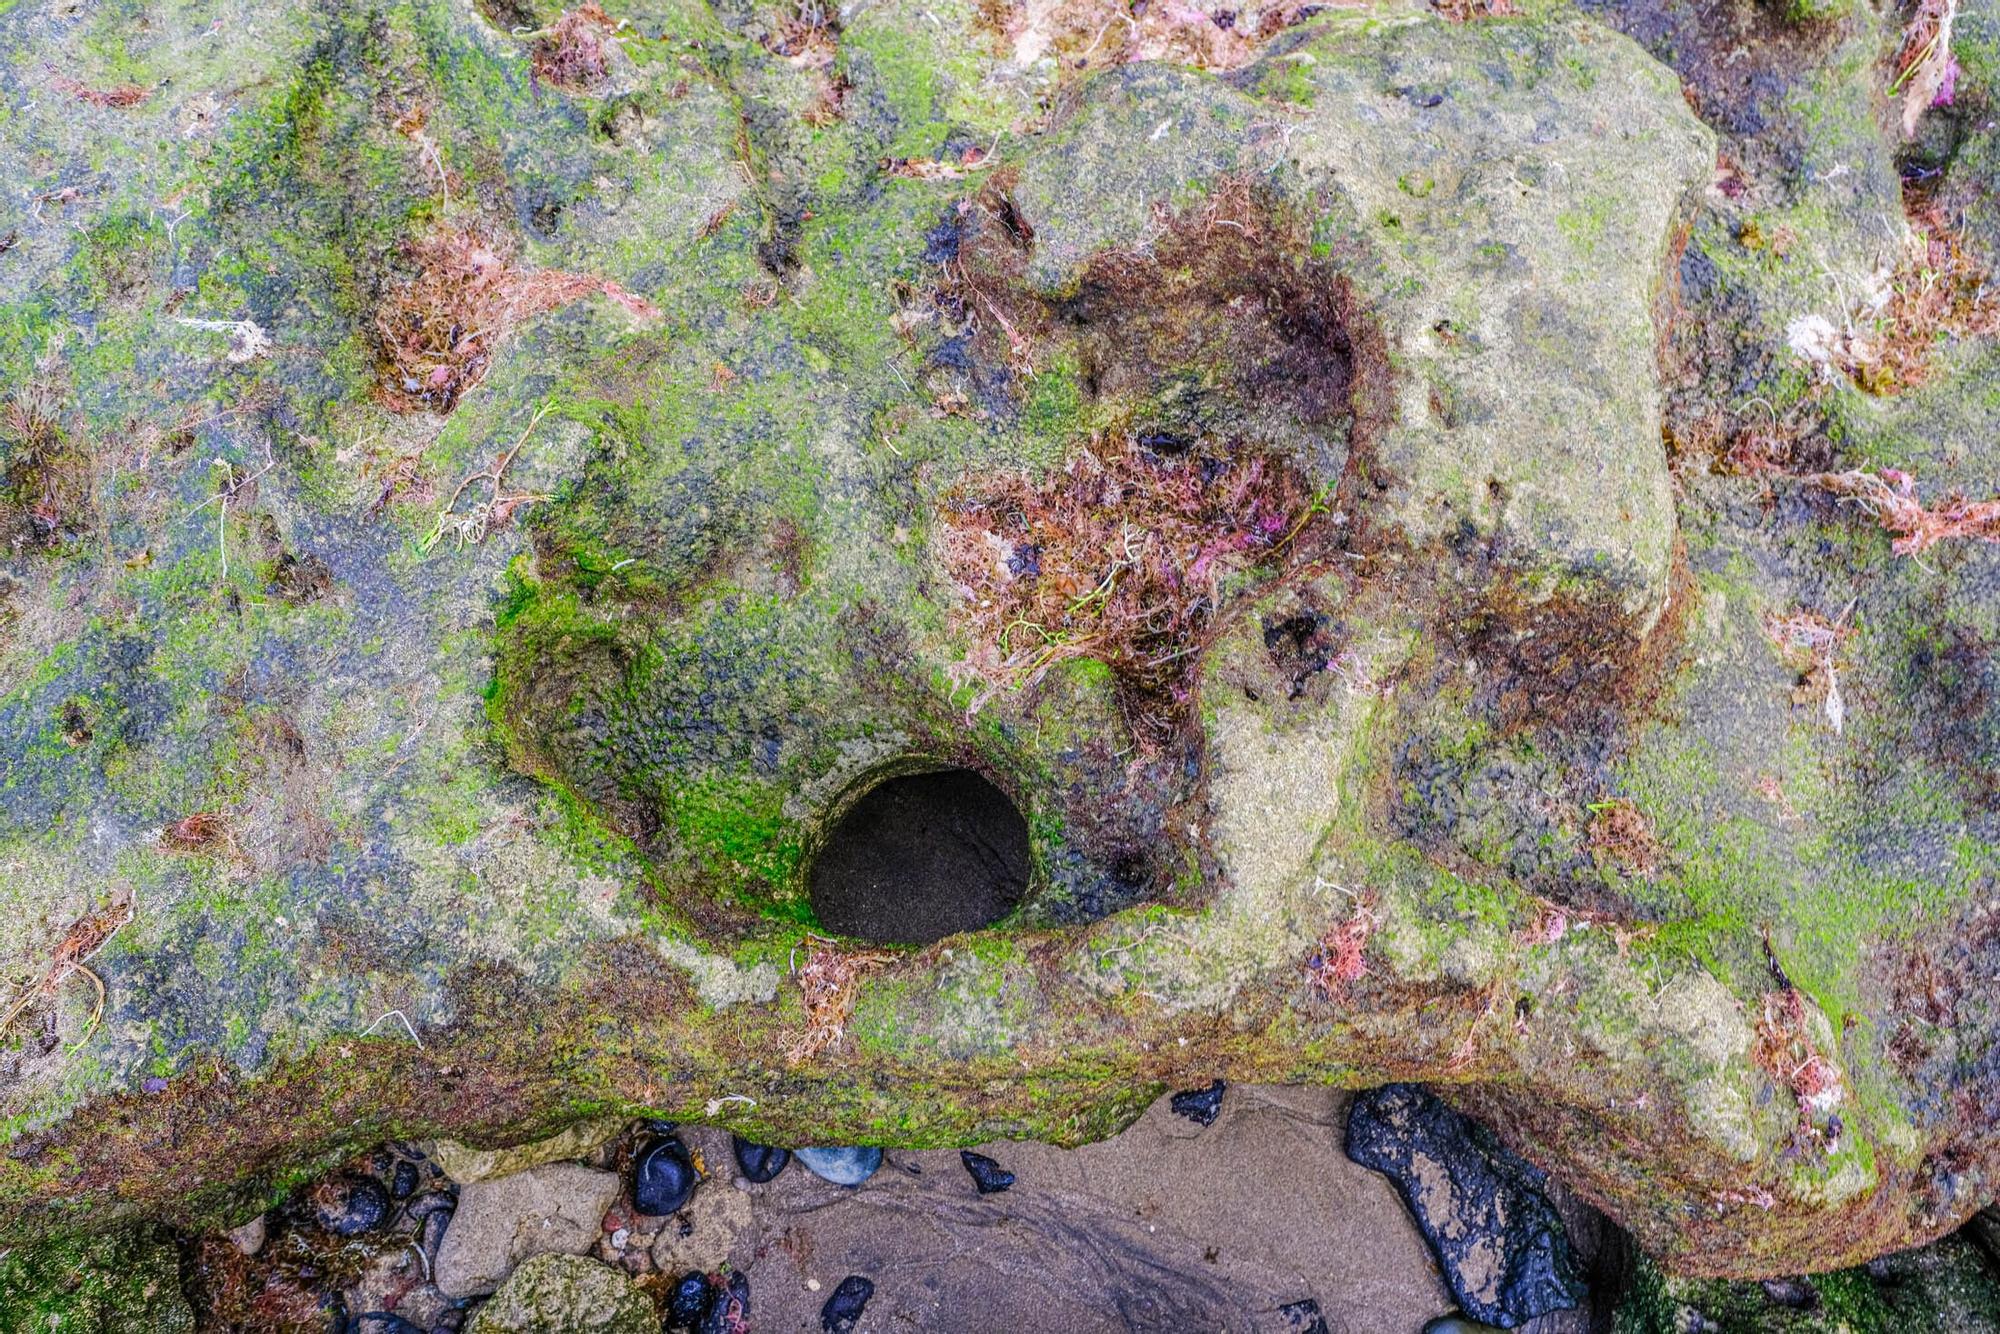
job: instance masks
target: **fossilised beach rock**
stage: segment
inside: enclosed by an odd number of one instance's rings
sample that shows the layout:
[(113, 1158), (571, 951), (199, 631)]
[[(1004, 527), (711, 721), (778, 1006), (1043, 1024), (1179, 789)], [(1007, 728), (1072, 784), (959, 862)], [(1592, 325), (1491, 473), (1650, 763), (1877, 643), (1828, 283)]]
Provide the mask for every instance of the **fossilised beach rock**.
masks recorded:
[[(200, 16), (25, 0), (0, 12), (0, 96), (0, 605), (0, 956), (24, 985), (0, 1042), (0, 1233), (19, 1239), (163, 1210), (207, 1226), (241, 1216), (286, 1174), (392, 1136), (490, 1144), (609, 1116), (716, 1123), (758, 1142), (917, 1145), (1103, 1137), (1166, 1089), (1253, 1078), (1368, 1084), (1433, 1076), (1681, 1269), (1763, 1276), (1846, 1265), (1944, 1233), (1993, 1197), (2000, 1104), (1992, 899), (2000, 729), (1996, 548), (1960, 534), (1910, 559), (1882, 519), (1998, 490), (1974, 281), (1899, 343), (1924, 370), (1785, 334), (1864, 325), (1856, 290), (1931, 253), (1901, 210), (1886, 12), (1806, 28), (1748, 0), (1683, 14), (1622, 5), (1457, 24), (1400, 6), (1082, 24), (949, 0), (844, 5), (796, 63), (785, 6), (633, 0), (598, 45), (553, 67), (533, 33), (560, 16), (429, 0), (240, 4)], [(911, 905), (825, 923), (812, 871), (829, 846), (870, 867), (869, 796), (893, 783), (963, 838), (886, 885)], [(1978, 157), (1951, 161), (1939, 205), (1980, 229)]]

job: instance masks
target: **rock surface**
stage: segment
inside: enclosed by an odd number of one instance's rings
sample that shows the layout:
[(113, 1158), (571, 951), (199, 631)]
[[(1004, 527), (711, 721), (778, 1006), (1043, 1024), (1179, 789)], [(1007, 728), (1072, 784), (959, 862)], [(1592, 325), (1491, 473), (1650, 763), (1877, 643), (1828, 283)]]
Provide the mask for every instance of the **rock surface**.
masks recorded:
[(580, 1122), (553, 1136), (508, 1148), (480, 1149), (449, 1140), (437, 1140), (424, 1147), (447, 1177), (461, 1185), (511, 1175), (554, 1162), (586, 1158), (616, 1138), (627, 1123), (621, 1118), (604, 1118)]
[(617, 1175), (572, 1163), (554, 1163), (505, 1177), (464, 1185), (436, 1258), (436, 1286), (448, 1297), (464, 1297), (493, 1292), (525, 1259), (544, 1254), (581, 1256), (598, 1240), (603, 1217), (621, 1190)]
[(659, 1334), (659, 1314), (652, 1300), (620, 1273), (596, 1261), (572, 1255), (543, 1254), (525, 1261), (468, 1324), (466, 1334)]
[(1968, 1334), (2000, 1327), (2000, 1285), (1988, 1263), (1966, 1240), (1954, 1237), (1920, 1250), (1883, 1258), (1862, 1269), (1757, 1284), (1675, 1279), (1643, 1264), (1620, 1315), (1620, 1328), (1639, 1334), (1667, 1334), (1690, 1329), (1714, 1329), (1753, 1334), (1835, 1334), (1839, 1331), (1935, 1330), (1943, 1334)]
[(749, 1197), (726, 1180), (711, 1184), (698, 1193), (697, 1204), (687, 1210), (684, 1225), (675, 1221), (662, 1228), (650, 1254), (656, 1270), (668, 1274), (721, 1271), (730, 1260), (740, 1236), (751, 1226), (752, 1208)]
[[(0, 956), (25, 984), (0, 1040), (0, 1234), (33, 1238), (162, 1211), (205, 1225), (247, 1216), (275, 1181), (396, 1134), (494, 1144), (609, 1115), (715, 1122), (759, 1141), (960, 1145), (1007, 1134), (1081, 1143), (1125, 1125), (1162, 1087), (1433, 1078), (1684, 1271), (1763, 1277), (1845, 1266), (1951, 1231), (2000, 1181), (1999, 911), (2000, 548), (1960, 535), (1909, 558), (1861, 498), (1814, 477), (1898, 469), (1926, 505), (1999, 493), (1990, 342), (1975, 295), (1914, 314), (1940, 216), (1990, 251), (1991, 8), (1967, 5), (1956, 99), (1905, 131), (1892, 92), (1902, 16), (1842, 4), (1805, 23), (1754, 1), (1633, 0), (1456, 24), (1415, 8), (1157, 7), (1125, 24), (1078, 7), (864, 0), (817, 29), (787, 3), (620, 0), (596, 58), (551, 65), (552, 5), (380, 0), (134, 9), (20, 0), (0, 20), (0, 408)], [(1035, 870), (1020, 906), (988, 930), (883, 952), (816, 933), (807, 886), (820, 836), (875, 783), (944, 766), (976, 768), (1021, 810)], [(1898, 178), (1927, 153), (1938, 195)]]
[(195, 1316), (181, 1290), (179, 1258), (172, 1237), (153, 1229), (138, 1229), (91, 1238), (75, 1244), (15, 1249), (0, 1257), (0, 1334), (44, 1334), (57, 1330), (86, 1331), (90, 1334), (195, 1334)]

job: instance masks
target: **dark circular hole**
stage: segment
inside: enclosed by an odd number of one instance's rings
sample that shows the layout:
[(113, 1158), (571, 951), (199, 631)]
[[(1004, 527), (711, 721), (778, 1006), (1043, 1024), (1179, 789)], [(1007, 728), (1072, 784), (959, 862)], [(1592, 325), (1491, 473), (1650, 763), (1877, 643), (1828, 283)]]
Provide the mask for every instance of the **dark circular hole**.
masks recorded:
[(831, 931), (879, 943), (921, 944), (992, 923), (1014, 909), (1027, 889), (1030, 861), (1027, 822), (1008, 797), (984, 777), (970, 770), (954, 769), (889, 778), (862, 796), (835, 822), (810, 870), (810, 901), (820, 924)]

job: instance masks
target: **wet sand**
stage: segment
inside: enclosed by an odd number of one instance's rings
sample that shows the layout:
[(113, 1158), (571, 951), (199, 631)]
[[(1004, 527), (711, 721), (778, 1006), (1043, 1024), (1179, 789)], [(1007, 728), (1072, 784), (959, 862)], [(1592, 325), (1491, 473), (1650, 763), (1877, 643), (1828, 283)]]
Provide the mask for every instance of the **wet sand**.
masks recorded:
[[(1164, 1097), (1118, 1138), (1072, 1151), (1008, 1141), (978, 1148), (1017, 1177), (1010, 1191), (980, 1196), (957, 1151), (889, 1152), (881, 1170), (859, 1188), (834, 1187), (794, 1164), (768, 1186), (735, 1179), (728, 1135), (707, 1129), (682, 1132), (715, 1174), (699, 1191), (690, 1213), (732, 1216), (731, 1263), (749, 1274), (758, 1331), (819, 1331), (821, 1307), (844, 1277), (858, 1273), (876, 1285), (857, 1331), (954, 1331), (960, 1334), (1095, 1334), (1099, 1331), (1282, 1331), (1308, 1328), (1283, 1308), (1309, 1298), (1317, 1302), (1328, 1329), (1356, 1334), (1411, 1334), (1453, 1306), (1423, 1242), (1388, 1181), (1347, 1161), (1341, 1147), (1348, 1095), (1331, 1090), (1240, 1086), (1229, 1089), (1216, 1122), (1205, 1128), (1172, 1112)], [(721, 1191), (747, 1195), (749, 1217)]]

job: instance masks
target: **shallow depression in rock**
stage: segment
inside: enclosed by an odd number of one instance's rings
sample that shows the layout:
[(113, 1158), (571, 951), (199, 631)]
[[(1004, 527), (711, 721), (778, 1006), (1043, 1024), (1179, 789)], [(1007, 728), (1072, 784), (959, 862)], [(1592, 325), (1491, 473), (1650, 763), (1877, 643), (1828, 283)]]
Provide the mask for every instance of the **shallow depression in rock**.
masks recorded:
[(980, 774), (959, 768), (886, 779), (859, 799), (834, 823), (808, 877), (811, 903), (821, 925), (832, 931), (877, 942), (920, 944), (990, 924), (1013, 910), (1026, 891), (1031, 863), (1026, 821), (1007, 795)]

